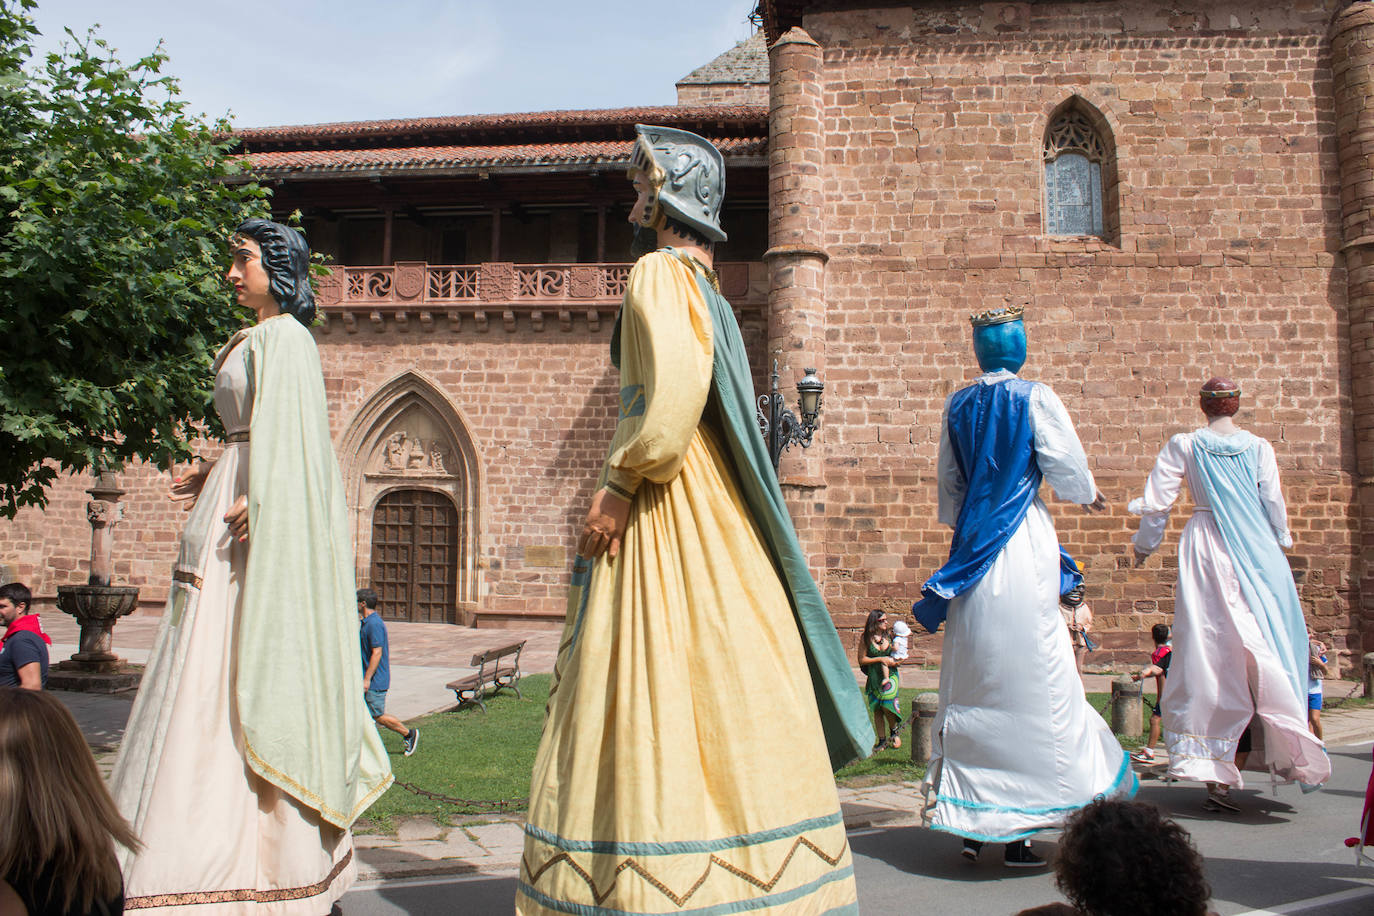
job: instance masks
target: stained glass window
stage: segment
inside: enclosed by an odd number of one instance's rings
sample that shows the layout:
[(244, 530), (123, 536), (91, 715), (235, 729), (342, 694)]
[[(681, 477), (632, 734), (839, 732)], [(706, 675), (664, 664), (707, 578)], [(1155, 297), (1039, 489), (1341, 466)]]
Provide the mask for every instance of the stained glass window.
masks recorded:
[(1103, 214), (1103, 168), (1106, 152), (1101, 137), (1086, 116), (1078, 110), (1069, 110), (1056, 117), (1047, 131), (1044, 148), (1046, 227), (1050, 235), (1092, 235), (1105, 238)]

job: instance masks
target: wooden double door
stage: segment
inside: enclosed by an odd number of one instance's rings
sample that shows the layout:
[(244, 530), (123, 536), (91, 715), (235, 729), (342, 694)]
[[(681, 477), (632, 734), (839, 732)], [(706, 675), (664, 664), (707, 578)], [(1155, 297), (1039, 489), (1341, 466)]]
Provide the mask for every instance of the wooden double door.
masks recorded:
[(457, 573), (463, 547), (458, 513), (451, 499), (444, 494), (424, 489), (406, 489), (389, 492), (377, 502), (373, 518), (371, 580), (379, 595), (379, 610), (386, 620), (454, 623), (457, 619)]

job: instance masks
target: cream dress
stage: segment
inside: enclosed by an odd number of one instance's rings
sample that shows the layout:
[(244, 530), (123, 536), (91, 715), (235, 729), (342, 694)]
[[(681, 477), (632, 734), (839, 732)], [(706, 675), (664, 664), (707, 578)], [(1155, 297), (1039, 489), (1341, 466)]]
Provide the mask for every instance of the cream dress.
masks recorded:
[[(239, 666), (238, 639), (244, 577), (249, 547), (232, 540), (222, 516), (248, 487), (249, 441), (230, 442), (209, 474), (184, 529), (167, 607), (128, 724), (112, 779), (113, 796), (145, 847), (137, 856), (121, 850), (128, 910), (148, 909), (167, 914), (266, 914), (322, 916), (356, 879), (350, 831), (326, 823), (317, 812), (256, 775), (247, 765), (235, 694)], [(254, 396), (246, 358), (248, 332), (240, 332), (216, 358), (215, 405), (230, 437), (248, 432)], [(295, 321), (286, 315), (271, 321)]]

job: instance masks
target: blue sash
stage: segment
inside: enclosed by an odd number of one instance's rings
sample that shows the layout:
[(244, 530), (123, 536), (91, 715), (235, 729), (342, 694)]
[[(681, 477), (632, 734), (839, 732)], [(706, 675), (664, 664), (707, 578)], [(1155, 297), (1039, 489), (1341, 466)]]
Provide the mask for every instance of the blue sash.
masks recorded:
[[(923, 598), (913, 605), (914, 616), (929, 632), (935, 632), (948, 615), (948, 602), (977, 584), (1021, 524), (1038, 491), (1042, 475), (1036, 461), (1029, 401), (1034, 383), (1014, 377), (990, 384), (976, 383), (953, 394), (947, 413), (948, 430), (957, 465), (968, 487), (955, 527), (948, 561), (922, 586)], [(1064, 578), (1064, 554), (1061, 547), (1061, 583)]]
[(1305, 699), (1308, 670), (1308, 645), (1305, 621), (1290, 568), (1258, 493), (1259, 444), (1256, 437), (1244, 431), (1223, 437), (1204, 429), (1193, 434), (1193, 458), (1214, 517), (1232, 559), (1242, 592), (1264, 637), (1281, 662), (1299, 701)]

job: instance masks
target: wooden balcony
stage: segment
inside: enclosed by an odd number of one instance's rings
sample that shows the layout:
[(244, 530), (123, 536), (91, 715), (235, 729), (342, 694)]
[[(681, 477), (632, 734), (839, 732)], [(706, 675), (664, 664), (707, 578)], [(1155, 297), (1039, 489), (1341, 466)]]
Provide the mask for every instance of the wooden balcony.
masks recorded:
[[(538, 331), (555, 322), (562, 331), (571, 331), (576, 319), (584, 320), (591, 331), (599, 330), (602, 319), (612, 320), (622, 300), (632, 263), (548, 264), (485, 263), (473, 265), (431, 265), (424, 262), (399, 262), (391, 266), (334, 266), (329, 275), (320, 278), (318, 301), (321, 313), (321, 330), (327, 334), (339, 326), (350, 334), (369, 324), (380, 331), (389, 321), (404, 330), (414, 324), (426, 329), (444, 325), (450, 330), (487, 331), (494, 322), (513, 332), (523, 323)], [(737, 311), (759, 309), (767, 304), (768, 278), (766, 265), (761, 262), (722, 262), (716, 266), (722, 291)]]

